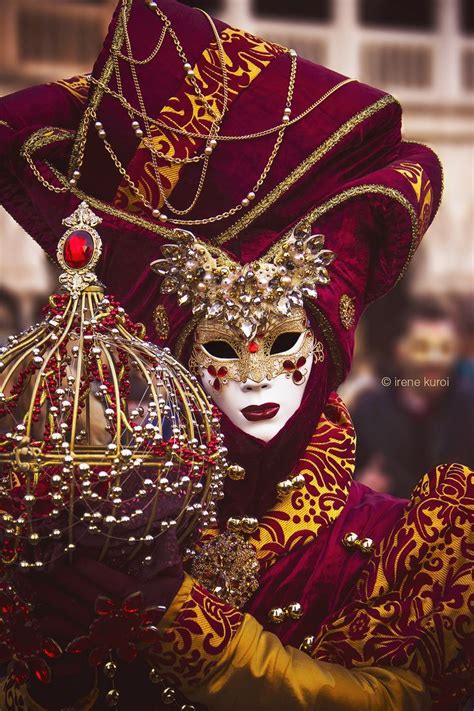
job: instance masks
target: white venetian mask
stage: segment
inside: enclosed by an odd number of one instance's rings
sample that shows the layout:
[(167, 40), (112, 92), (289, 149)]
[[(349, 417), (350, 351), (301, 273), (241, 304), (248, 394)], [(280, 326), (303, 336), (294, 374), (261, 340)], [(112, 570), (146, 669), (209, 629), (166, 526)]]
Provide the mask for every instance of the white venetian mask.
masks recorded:
[(300, 406), (315, 358), (321, 362), (325, 356), (322, 343), (316, 341), (308, 323), (304, 309), (296, 308), (291, 315), (274, 320), (265, 332), (250, 341), (222, 321), (204, 319), (197, 327), (189, 366), (199, 377), (206, 391), (221, 411), (242, 431), (267, 443), (276, 436)]

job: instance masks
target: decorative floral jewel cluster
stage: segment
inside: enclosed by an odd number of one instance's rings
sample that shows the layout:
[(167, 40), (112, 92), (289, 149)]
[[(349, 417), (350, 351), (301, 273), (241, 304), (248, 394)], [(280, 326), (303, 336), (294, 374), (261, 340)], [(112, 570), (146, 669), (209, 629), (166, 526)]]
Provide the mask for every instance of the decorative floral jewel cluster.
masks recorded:
[(184, 230), (175, 230), (178, 243), (164, 245), (161, 250), (165, 258), (154, 261), (151, 268), (163, 277), (161, 288), (162, 293), (176, 293), (180, 305), (192, 305), (192, 312), (205, 318), (224, 320), (248, 339), (254, 338), (258, 332), (265, 331), (275, 317), (288, 316), (294, 308), (303, 306), (304, 297), (317, 299), (317, 285), (328, 283), (330, 279), (327, 268), (335, 258), (334, 253), (324, 248), (325, 236), (311, 233), (310, 226), (301, 222), (287, 238), (278, 243), (271, 255), (245, 265), (237, 264), (223, 252), (197, 240), (193, 234)]
[(0, 664), (7, 665), (7, 676), (18, 686), (28, 681), (32, 674), (40, 683), (48, 683), (51, 678), (51, 671), (47, 661), (57, 658), (62, 654), (62, 650), (54, 640), (43, 636), (32, 616), (32, 606), (21, 598), (8, 582), (2, 581), (0, 585)]

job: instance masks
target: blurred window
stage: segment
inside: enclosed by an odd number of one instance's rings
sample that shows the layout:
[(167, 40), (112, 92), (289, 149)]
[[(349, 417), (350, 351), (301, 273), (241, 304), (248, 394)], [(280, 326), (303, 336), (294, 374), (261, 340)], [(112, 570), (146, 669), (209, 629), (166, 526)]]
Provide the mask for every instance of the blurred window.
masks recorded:
[[(360, 0), (360, 19), (363, 24), (374, 26), (382, 26), (394, 28), (425, 30), (432, 30), (435, 26), (435, 7), (434, 0)], [(466, 0), (466, 3), (472, 3), (472, 0)], [(444, 0), (450, 2), (454, 0)]]
[(474, 4), (473, 0), (459, 0), (460, 4), (460, 26), (462, 31), (466, 33), (470, 34), (474, 33)]
[(327, 21), (331, 19), (331, 15), (330, 0), (297, 0), (290, 2), (287, 0), (254, 0), (253, 5), (255, 13), (262, 16), (300, 20), (310, 19), (318, 21)]
[(207, 12), (213, 13), (220, 10), (222, 4), (221, 0), (179, 0), (184, 4), (192, 7), (196, 7), (203, 10)]

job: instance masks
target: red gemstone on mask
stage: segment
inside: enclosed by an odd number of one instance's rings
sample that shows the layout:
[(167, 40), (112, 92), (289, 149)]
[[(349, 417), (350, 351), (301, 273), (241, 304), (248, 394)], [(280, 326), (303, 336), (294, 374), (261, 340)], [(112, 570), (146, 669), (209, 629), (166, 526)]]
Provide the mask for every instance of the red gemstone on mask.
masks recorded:
[(297, 361), (296, 366), (297, 368), (301, 368), (306, 362), (306, 358), (304, 357), (300, 357)]
[(85, 230), (76, 230), (67, 237), (64, 246), (63, 255), (66, 263), (69, 267), (78, 269), (86, 266), (91, 261), (94, 251), (94, 242), (91, 234)]
[(223, 367), (220, 367), (217, 373), (217, 375), (219, 378), (224, 377), (226, 376), (228, 372), (226, 367), (222, 366)]
[(209, 374), (214, 377), (217, 375), (217, 371), (215, 367), (212, 365), (208, 366), (208, 370), (207, 368)]
[(288, 371), (291, 371), (295, 369), (295, 367), (294, 363), (290, 360), (285, 360), (283, 363), (283, 368)]
[(302, 381), (303, 379), (303, 375), (300, 371), (296, 370), (293, 375), (293, 381), (296, 383), (298, 383)]
[(258, 343), (255, 341), (253, 340), (249, 343), (248, 348), (248, 352), (251, 353), (256, 353), (258, 352), (260, 347)]
[(213, 388), (217, 391), (219, 392), (221, 389), (221, 383), (219, 379), (217, 378), (216, 378), (213, 383)]

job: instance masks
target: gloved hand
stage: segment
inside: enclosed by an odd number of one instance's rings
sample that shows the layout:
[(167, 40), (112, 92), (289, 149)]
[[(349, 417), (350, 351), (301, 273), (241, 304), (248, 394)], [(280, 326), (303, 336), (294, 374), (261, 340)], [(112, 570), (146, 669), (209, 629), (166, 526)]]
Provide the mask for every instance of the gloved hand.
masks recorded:
[(31, 583), (34, 593), (35, 615), (38, 619), (43, 633), (54, 638), (62, 645), (66, 644), (74, 638), (87, 634), (91, 623), (96, 616), (95, 605), (98, 598), (104, 595), (119, 604), (132, 593), (142, 592), (144, 607), (160, 607), (164, 613), (179, 589), (184, 577), (183, 567), (175, 534), (170, 531), (159, 540), (154, 558), (155, 566), (160, 570), (152, 577), (124, 573), (92, 559), (81, 557), (71, 563), (64, 561), (59, 564), (49, 573), (35, 575)]

